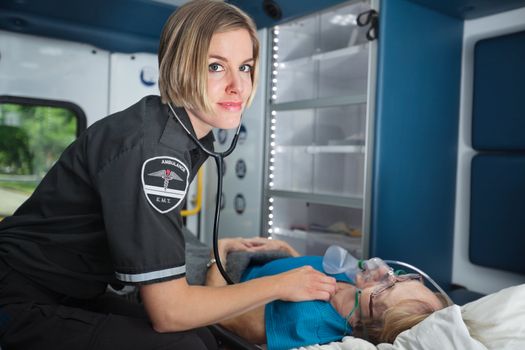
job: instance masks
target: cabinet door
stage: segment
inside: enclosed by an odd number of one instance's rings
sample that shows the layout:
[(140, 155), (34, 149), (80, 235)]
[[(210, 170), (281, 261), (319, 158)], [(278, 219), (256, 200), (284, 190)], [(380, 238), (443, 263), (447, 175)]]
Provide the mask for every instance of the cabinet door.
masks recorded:
[(265, 198), (267, 206), (263, 218), (263, 231), (271, 237), (288, 241), (302, 254), (323, 254), (326, 248), (332, 244), (343, 246), (359, 257), (363, 256), (365, 231), (364, 219), (366, 204), (365, 188), (370, 160), (368, 156), (370, 140), (369, 107), (369, 92), (371, 45), (366, 38), (366, 28), (357, 26), (357, 15), (370, 9), (370, 2), (362, 1), (349, 3), (272, 28), (270, 40), (270, 76), (268, 88), (270, 99), (268, 108)]

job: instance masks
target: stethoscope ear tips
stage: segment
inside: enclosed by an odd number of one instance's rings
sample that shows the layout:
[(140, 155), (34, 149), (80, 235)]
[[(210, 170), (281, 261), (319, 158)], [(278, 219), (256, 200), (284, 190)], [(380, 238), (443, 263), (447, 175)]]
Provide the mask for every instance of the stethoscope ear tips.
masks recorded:
[(357, 25), (360, 27), (364, 27), (370, 25), (369, 29), (367, 31), (366, 36), (369, 41), (375, 40), (378, 36), (379, 16), (378, 12), (372, 9), (361, 13), (357, 17)]

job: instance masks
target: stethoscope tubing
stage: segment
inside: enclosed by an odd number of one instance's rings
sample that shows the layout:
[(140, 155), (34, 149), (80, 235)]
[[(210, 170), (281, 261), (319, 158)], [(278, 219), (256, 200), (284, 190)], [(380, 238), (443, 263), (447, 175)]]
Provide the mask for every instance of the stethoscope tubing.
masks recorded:
[(234, 284), (224, 268), (220, 259), (220, 255), (218, 249), (218, 242), (220, 218), (220, 211), (222, 198), (223, 174), (224, 158), (231, 154), (234, 150), (237, 144), (242, 123), (242, 114), (237, 129), (229, 148), (223, 152), (215, 152), (208, 149), (197, 139), (182, 122), (170, 103), (168, 103), (169, 108), (178, 122), (183, 128), (188, 135), (195, 143), (199, 148), (209, 156), (213, 157), (216, 163), (217, 169), (217, 189), (215, 211), (213, 230), (213, 247), (214, 257), (219, 271), (228, 284)]

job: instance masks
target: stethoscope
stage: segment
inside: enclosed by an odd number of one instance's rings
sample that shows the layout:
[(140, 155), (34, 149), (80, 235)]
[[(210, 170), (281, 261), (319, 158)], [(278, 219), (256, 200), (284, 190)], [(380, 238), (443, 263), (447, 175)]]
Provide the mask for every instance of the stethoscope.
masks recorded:
[(217, 168), (217, 175), (218, 179), (217, 184), (217, 190), (215, 211), (213, 231), (213, 251), (217, 266), (221, 274), (228, 284), (235, 284), (230, 278), (221, 263), (218, 248), (218, 235), (220, 216), (221, 198), (222, 191), (224, 158), (231, 154), (235, 149), (238, 139), (242, 123), (242, 114), (240, 119), (239, 124), (229, 148), (223, 152), (216, 152), (208, 150), (189, 130), (182, 122), (170, 103), (167, 104), (176, 119), (188, 135), (203, 152), (214, 158)]

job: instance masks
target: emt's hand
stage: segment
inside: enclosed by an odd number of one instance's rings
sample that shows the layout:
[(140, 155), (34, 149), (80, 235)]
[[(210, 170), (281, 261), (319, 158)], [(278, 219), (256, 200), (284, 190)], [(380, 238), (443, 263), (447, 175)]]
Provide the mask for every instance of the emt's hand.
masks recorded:
[(327, 301), (336, 293), (336, 280), (332, 277), (326, 275), (314, 269), (310, 266), (306, 266), (273, 276), (277, 279), (277, 285), (281, 296), (280, 300), (299, 302), (297, 301), (318, 300), (323, 300)]

